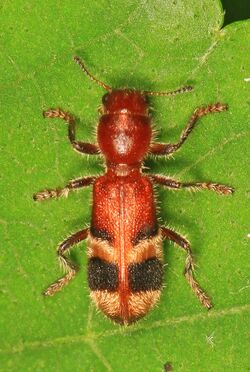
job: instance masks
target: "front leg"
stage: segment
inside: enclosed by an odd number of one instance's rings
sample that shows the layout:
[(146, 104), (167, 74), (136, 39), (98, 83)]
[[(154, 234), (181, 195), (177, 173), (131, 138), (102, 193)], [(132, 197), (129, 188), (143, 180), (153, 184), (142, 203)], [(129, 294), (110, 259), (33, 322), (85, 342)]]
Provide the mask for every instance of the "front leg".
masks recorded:
[(190, 246), (189, 242), (183, 237), (174, 231), (170, 229), (165, 227), (161, 227), (161, 233), (163, 238), (166, 238), (172, 241), (178, 245), (182, 248), (187, 252), (187, 257), (184, 271), (184, 275), (186, 278), (190, 286), (202, 305), (208, 309), (210, 309), (212, 306), (211, 300), (209, 298), (206, 294), (201, 288), (199, 284), (195, 279), (193, 275), (194, 273), (194, 264), (193, 255)]
[(151, 145), (150, 149), (150, 153), (156, 155), (170, 155), (179, 149), (183, 144), (195, 126), (196, 122), (202, 117), (208, 114), (213, 113), (219, 113), (228, 109), (228, 105), (219, 103), (215, 103), (204, 107), (197, 108), (189, 120), (185, 128), (181, 134), (179, 141), (175, 144), (153, 143)]
[(185, 189), (183, 188), (194, 190), (200, 190), (205, 189), (210, 190), (222, 195), (229, 195), (233, 193), (234, 189), (231, 187), (224, 185), (216, 183), (210, 182), (185, 182), (187, 183), (177, 181), (177, 180), (164, 176), (160, 175), (150, 175), (151, 180), (156, 184), (164, 186), (170, 189)]
[(47, 199), (60, 197), (63, 196), (67, 197), (69, 192), (72, 190), (78, 189), (84, 187), (91, 185), (95, 181), (96, 177), (94, 176), (90, 176), (92, 177), (86, 177), (70, 181), (64, 188), (50, 189), (46, 189), (37, 193), (33, 195), (33, 199), (36, 201), (42, 201)]
[(77, 141), (75, 139), (75, 119), (72, 115), (67, 112), (65, 112), (59, 108), (55, 109), (50, 109), (46, 111), (43, 112), (43, 116), (46, 118), (58, 118), (62, 119), (68, 123), (68, 137), (74, 149), (78, 152), (93, 155), (99, 154), (100, 152), (98, 146), (94, 144)]

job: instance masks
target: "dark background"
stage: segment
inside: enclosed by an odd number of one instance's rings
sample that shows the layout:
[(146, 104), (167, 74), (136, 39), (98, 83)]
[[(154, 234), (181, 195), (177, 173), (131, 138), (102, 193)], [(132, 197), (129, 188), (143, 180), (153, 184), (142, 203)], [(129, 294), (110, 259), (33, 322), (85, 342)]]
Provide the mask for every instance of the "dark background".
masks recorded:
[(242, 20), (250, 18), (250, 0), (221, 0), (225, 13), (224, 26), (225, 26), (233, 22)]

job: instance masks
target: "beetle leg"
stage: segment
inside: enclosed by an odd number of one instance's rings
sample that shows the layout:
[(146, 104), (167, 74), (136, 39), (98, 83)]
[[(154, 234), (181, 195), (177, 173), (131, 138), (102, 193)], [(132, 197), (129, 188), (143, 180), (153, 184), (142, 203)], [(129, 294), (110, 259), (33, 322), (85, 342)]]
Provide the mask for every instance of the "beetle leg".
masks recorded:
[(195, 126), (196, 122), (202, 117), (208, 114), (213, 113), (219, 113), (228, 109), (228, 105), (219, 103), (214, 103), (216, 104), (210, 104), (210, 105), (198, 108), (194, 111), (180, 137), (179, 141), (175, 144), (153, 143), (151, 145), (149, 153), (156, 155), (170, 155), (179, 149), (183, 144)]
[(194, 189), (200, 190), (205, 189), (213, 191), (219, 193), (217, 194), (222, 194), (227, 195), (231, 194), (235, 191), (234, 190), (233, 188), (225, 185), (212, 182), (180, 182), (174, 179), (172, 179), (168, 177), (160, 175), (150, 175), (151, 180), (156, 184), (164, 186), (171, 189), (181, 189), (185, 188), (190, 189), (196, 190)]
[(77, 141), (75, 139), (75, 119), (72, 115), (67, 112), (65, 112), (59, 108), (55, 108), (57, 109), (50, 109), (46, 111), (43, 112), (43, 116), (46, 118), (58, 118), (62, 119), (68, 123), (68, 137), (74, 149), (78, 152), (93, 155), (99, 154), (99, 149), (97, 145), (95, 144), (88, 143)]
[(74, 278), (78, 269), (69, 259), (69, 258), (65, 256), (65, 252), (69, 250), (72, 246), (78, 243), (87, 238), (88, 233), (88, 229), (83, 229), (85, 230), (81, 230), (70, 236), (59, 245), (57, 251), (58, 256), (60, 264), (63, 266), (66, 272), (66, 275), (56, 281), (47, 288), (43, 293), (46, 296), (52, 296), (58, 292)]
[(65, 196), (67, 197), (69, 192), (76, 189), (91, 185), (95, 181), (96, 177), (94, 176), (90, 176), (92, 177), (86, 177), (78, 179), (72, 180), (63, 188), (51, 189), (46, 189), (37, 193), (33, 194), (33, 199), (36, 201), (42, 201), (47, 199), (61, 197), (61, 196)]
[(212, 306), (211, 300), (209, 298), (201, 288), (199, 284), (195, 279), (193, 275), (194, 271), (194, 261), (192, 252), (190, 247), (190, 243), (183, 237), (177, 233), (170, 229), (165, 227), (161, 227), (161, 231), (163, 238), (165, 238), (169, 239), (184, 249), (187, 253), (187, 257), (184, 272), (184, 274), (190, 286), (202, 305), (207, 308), (210, 309)]

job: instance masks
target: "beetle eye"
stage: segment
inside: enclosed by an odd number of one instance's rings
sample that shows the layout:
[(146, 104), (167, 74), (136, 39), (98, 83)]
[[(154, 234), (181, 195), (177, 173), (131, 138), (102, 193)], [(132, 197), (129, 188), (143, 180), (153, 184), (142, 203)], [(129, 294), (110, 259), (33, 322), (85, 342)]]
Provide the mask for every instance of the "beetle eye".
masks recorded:
[(107, 103), (109, 93), (107, 93), (103, 96), (102, 101), (102, 103), (105, 104)]

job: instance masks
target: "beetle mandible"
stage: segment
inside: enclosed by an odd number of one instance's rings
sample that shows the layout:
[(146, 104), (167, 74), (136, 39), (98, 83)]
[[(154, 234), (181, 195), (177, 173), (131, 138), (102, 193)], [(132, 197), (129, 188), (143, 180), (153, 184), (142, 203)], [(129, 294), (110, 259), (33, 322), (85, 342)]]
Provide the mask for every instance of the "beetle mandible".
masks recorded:
[(154, 142), (147, 96), (170, 96), (191, 91), (193, 87), (187, 86), (171, 92), (154, 92), (129, 89), (113, 89), (92, 75), (78, 56), (73, 58), (89, 78), (97, 83), (107, 91), (102, 100), (101, 116), (97, 128), (97, 144), (82, 142), (75, 139), (75, 120), (73, 116), (59, 108), (46, 110), (43, 114), (45, 118), (61, 118), (68, 124), (68, 137), (73, 149), (80, 153), (92, 155), (100, 155), (105, 159), (106, 171), (102, 176), (90, 176), (70, 181), (64, 188), (46, 189), (33, 195), (35, 200), (40, 201), (67, 195), (70, 191), (89, 186), (93, 187), (92, 219), (89, 228), (83, 229), (70, 236), (59, 245), (57, 252), (60, 263), (64, 266), (66, 274), (47, 288), (44, 293), (45, 296), (51, 296), (60, 291), (75, 275), (78, 269), (71, 261), (66, 254), (73, 245), (87, 239), (88, 265), (88, 280), (91, 297), (99, 308), (113, 321), (123, 324), (129, 324), (145, 316), (158, 300), (161, 292), (163, 279), (163, 255), (162, 242), (165, 238), (171, 240), (187, 252), (184, 274), (189, 284), (203, 306), (209, 309), (212, 307), (211, 301), (194, 278), (194, 261), (189, 241), (171, 229), (158, 224), (153, 185), (164, 186), (169, 189), (206, 189), (225, 195), (233, 193), (233, 188), (213, 182), (183, 182), (161, 175), (142, 173), (142, 163), (148, 153), (157, 156), (168, 156), (180, 149), (193, 129), (199, 118), (211, 113), (219, 113), (228, 109), (227, 104), (217, 103), (198, 108), (194, 111), (176, 144)]

